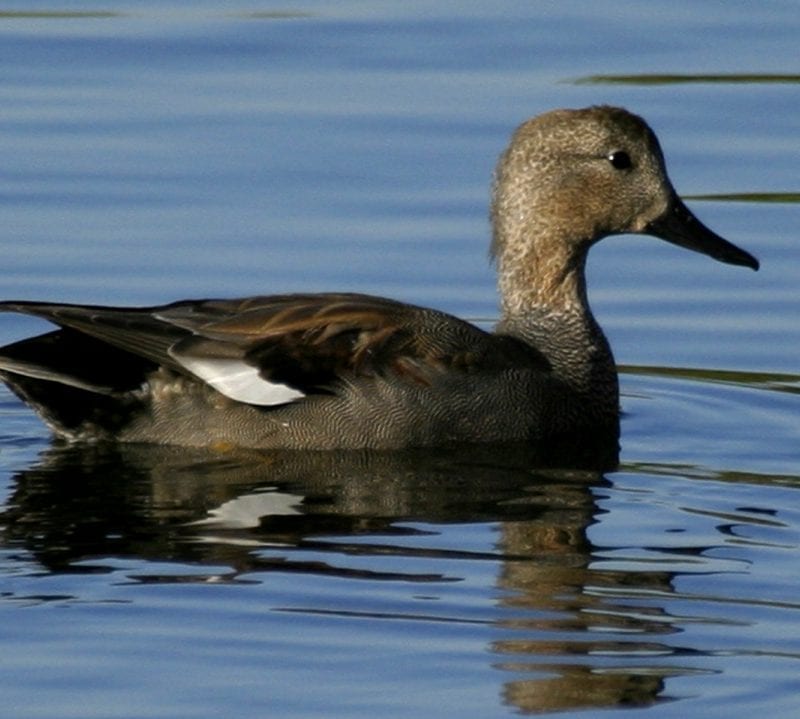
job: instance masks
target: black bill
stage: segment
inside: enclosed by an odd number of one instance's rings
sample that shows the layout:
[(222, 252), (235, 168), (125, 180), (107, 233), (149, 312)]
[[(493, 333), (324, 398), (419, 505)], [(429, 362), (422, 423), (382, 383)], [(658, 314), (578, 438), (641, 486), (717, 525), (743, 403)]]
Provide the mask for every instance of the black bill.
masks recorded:
[(722, 262), (750, 267), (755, 270), (759, 270), (759, 262), (754, 256), (719, 236), (699, 221), (679, 198), (677, 196), (665, 213), (647, 225), (645, 232), (661, 238), (679, 246), (705, 254)]

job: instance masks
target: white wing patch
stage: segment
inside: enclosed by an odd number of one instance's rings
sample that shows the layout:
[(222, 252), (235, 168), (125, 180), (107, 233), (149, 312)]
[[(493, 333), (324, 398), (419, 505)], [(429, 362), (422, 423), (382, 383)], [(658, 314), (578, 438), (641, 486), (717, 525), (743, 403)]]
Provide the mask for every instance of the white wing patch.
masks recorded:
[(256, 367), (234, 358), (202, 358), (173, 352), (173, 357), (186, 369), (209, 384), (222, 394), (234, 400), (249, 404), (267, 406), (285, 404), (303, 398), (305, 394), (284, 384), (271, 382), (263, 378)]

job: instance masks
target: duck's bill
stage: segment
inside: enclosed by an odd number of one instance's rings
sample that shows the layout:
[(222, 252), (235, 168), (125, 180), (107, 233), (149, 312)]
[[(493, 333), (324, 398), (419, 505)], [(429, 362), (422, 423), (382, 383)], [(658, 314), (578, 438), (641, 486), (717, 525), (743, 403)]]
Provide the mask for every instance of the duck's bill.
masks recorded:
[(699, 221), (679, 198), (675, 197), (673, 202), (664, 214), (648, 224), (646, 232), (685, 248), (700, 252), (725, 263), (750, 267), (755, 270), (759, 270), (759, 262), (754, 256), (719, 236)]

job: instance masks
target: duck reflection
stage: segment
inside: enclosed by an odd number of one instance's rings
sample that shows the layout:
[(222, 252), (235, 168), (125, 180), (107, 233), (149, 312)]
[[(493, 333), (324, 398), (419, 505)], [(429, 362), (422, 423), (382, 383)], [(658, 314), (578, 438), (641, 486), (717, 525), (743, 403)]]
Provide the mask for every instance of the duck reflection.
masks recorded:
[[(489, 660), (507, 675), (502, 699), (524, 712), (650, 704), (663, 699), (664, 677), (677, 669), (648, 663), (641, 657), (675, 652), (652, 638), (670, 629), (668, 623), (616, 603), (629, 582), (668, 592), (671, 575), (596, 571), (591, 567), (594, 549), (586, 533), (599, 511), (594, 499), (606, 484), (602, 472), (616, 463), (616, 444), (613, 450), (598, 453), (595, 447), (584, 457), (544, 457), (525, 447), (480, 447), (394, 453), (329, 452), (211, 453), (161, 447), (51, 447), (38, 464), (20, 473), (3, 518), (4, 545), (25, 547), (51, 572), (105, 571), (89, 558), (114, 557), (190, 563), (201, 568), (194, 580), (209, 580), (202, 567), (227, 568), (214, 577), (215, 581), (255, 581), (251, 573), (272, 570), (419, 582), (452, 580), (443, 573), (415, 574), (391, 562), (392, 572), (347, 565), (344, 555), (374, 554), (493, 560), (500, 568), (496, 583), (499, 617)], [(481, 552), (430, 549), (405, 540), (400, 548), (392, 538), (421, 532), (417, 523), (491, 523), (498, 528), (497, 545)], [(188, 576), (148, 576), (140, 581), (192, 581)]]

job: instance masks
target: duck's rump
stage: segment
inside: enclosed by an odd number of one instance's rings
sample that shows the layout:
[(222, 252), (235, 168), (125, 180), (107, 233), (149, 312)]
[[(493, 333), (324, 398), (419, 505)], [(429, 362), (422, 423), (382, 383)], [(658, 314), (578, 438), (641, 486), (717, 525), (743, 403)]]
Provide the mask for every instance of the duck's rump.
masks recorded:
[(60, 329), (8, 345), (0, 349), (0, 377), (16, 395), (33, 407), (58, 436), (76, 438), (90, 434), (108, 436), (124, 427), (137, 402), (136, 393), (146, 383), (148, 375), (158, 368), (151, 360), (122, 350), (73, 329)]

